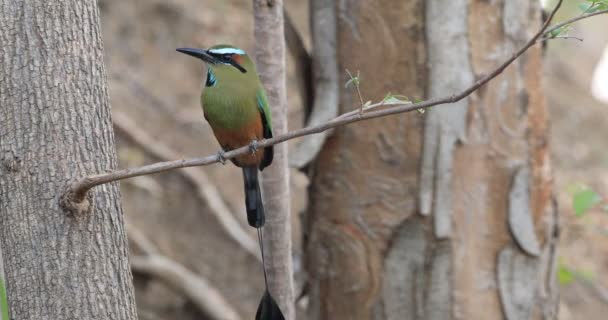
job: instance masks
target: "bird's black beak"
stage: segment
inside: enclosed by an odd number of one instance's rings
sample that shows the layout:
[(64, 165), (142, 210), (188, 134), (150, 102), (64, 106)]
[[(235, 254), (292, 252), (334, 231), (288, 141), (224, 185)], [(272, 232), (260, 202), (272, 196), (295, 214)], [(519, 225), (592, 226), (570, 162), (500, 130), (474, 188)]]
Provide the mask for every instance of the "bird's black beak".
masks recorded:
[(238, 70), (243, 73), (247, 73), (247, 70), (234, 60), (224, 61), (210, 53), (206, 50), (202, 49), (190, 48), (177, 48), (176, 51), (198, 58), (210, 64), (226, 63), (231, 65)]
[(212, 64), (216, 64), (220, 62), (220, 61), (213, 56), (209, 54), (206, 50), (193, 48), (177, 48), (176, 51), (195, 57), (200, 59), (208, 63)]

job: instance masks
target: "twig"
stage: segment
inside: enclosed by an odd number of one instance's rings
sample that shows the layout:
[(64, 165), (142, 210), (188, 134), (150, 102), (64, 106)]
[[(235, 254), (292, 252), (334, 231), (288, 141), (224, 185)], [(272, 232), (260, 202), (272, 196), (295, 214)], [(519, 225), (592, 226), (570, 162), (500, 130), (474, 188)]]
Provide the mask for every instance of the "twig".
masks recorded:
[[(214, 215), (226, 233), (246, 251), (260, 261), (261, 257), (255, 244), (255, 239), (247, 233), (240, 223), (236, 220), (235, 216), (223, 199), (219, 191), (211, 181), (205, 172), (199, 170), (191, 169), (189, 170), (180, 170), (179, 172), (182, 176), (196, 187), (197, 193), (200, 199), (207, 204), (210, 213)], [(177, 158), (177, 152), (173, 151), (167, 146), (147, 134), (144, 130), (140, 129), (134, 121), (124, 113), (116, 112), (113, 115), (114, 126), (155, 157), (162, 159), (172, 159)]]
[[(608, 9), (606, 10), (596, 11), (596, 12), (585, 14), (569, 19), (550, 27), (546, 31), (542, 32), (542, 35), (548, 35), (554, 31), (565, 26), (584, 19), (594, 16), (608, 13)], [(552, 17), (555, 14), (553, 14), (549, 17), (547, 21), (551, 21)], [(559, 5), (555, 7), (559, 8)], [(560, 3), (563, 1), (564, 0), (561, 0)]]
[(356, 89), (357, 94), (360, 101), (360, 105), (359, 112), (363, 113), (365, 105), (364, 106), (364, 102), (360, 89), (360, 75), (359, 71), (357, 71), (357, 75), (353, 76), (350, 71), (347, 68), (346, 71), (350, 79), (348, 83), (347, 81), (347, 87), (349, 83), (353, 83)]
[[(519, 50), (492, 72), (477, 81), (461, 92), (447, 96), (411, 104), (393, 104), (382, 102), (363, 107), (363, 114), (358, 110), (351, 111), (323, 124), (299, 129), (268, 139), (262, 140), (257, 142), (258, 149), (307, 135), (319, 133), (336, 127), (365, 120), (424, 109), (439, 105), (454, 103), (468, 96), (475, 91), (503, 72), (508, 66), (531, 47), (535, 45), (540, 37), (564, 25), (586, 18), (608, 12), (607, 10), (591, 13), (568, 20), (550, 28), (546, 31), (549, 24), (564, 0), (560, 0), (540, 30)], [(183, 159), (172, 161), (161, 162), (140, 167), (124, 169), (102, 174), (98, 174), (85, 177), (68, 185), (60, 200), (60, 205), (70, 213), (78, 215), (86, 213), (90, 208), (86, 201), (87, 191), (95, 186), (137, 176), (158, 173), (180, 168), (208, 165), (219, 161), (217, 154), (201, 158)], [(247, 153), (251, 150), (249, 145), (224, 153), (224, 159), (230, 159)], [(378, 107), (389, 107), (376, 110), (372, 110)]]
[[(608, 13), (608, 9), (606, 10), (602, 10), (591, 13), (586, 13), (570, 19), (564, 21), (553, 26), (552, 26), (542, 33), (543, 37), (539, 38), (537, 42), (543, 42), (547, 40), (556, 39), (575, 39), (583, 42), (583, 39), (577, 37), (571, 36), (565, 36), (553, 35), (552, 33), (557, 30), (565, 26), (567, 26), (575, 22), (594, 16)], [(586, 9), (589, 10), (593, 5)]]
[(189, 299), (200, 311), (211, 319), (224, 320), (236, 320), (241, 319), (233, 307), (228, 304), (226, 300), (216, 288), (209, 284), (205, 278), (190, 271), (180, 264), (160, 254), (158, 250), (150, 240), (138, 229), (127, 223), (127, 231), (129, 239), (145, 254), (131, 257), (131, 266), (134, 272), (138, 272), (158, 279), (165, 283), (175, 290)]
[(556, 36), (544, 37), (537, 40), (538, 43), (542, 42), (555, 39), (573, 39), (582, 42), (584, 41), (584, 39), (579, 37), (573, 36), (563, 35), (565, 36), (558, 36), (560, 35)]

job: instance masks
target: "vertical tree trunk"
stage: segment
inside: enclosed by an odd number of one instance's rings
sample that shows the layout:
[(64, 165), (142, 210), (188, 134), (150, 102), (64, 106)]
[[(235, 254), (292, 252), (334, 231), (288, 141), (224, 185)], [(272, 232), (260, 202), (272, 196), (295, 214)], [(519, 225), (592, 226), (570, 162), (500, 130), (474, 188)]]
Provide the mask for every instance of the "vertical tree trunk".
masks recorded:
[[(375, 120), (338, 129), (326, 144), (317, 162), (311, 197), (307, 267), (311, 275), (313, 311), (317, 319), (537, 319), (555, 317), (556, 293), (554, 278), (556, 211), (551, 199), (552, 188), (547, 146), (547, 116), (541, 86), (541, 57), (539, 48), (534, 48), (501, 76), (469, 98), (454, 105), (435, 107), (423, 116), (414, 113)], [(453, 93), (467, 86), (504, 60), (540, 27), (539, 3), (530, 1), (430, 0), (339, 1), (338, 41), (340, 69), (360, 70), (361, 89), (365, 100), (378, 101), (389, 92), (415, 97), (437, 97)], [(341, 94), (341, 110), (346, 111), (359, 103), (351, 89)]]
[[(267, 269), (269, 273), (269, 288), (272, 294), (276, 299), (286, 319), (291, 320), (295, 319), (292, 256), (289, 179), (287, 144), (274, 145), (274, 163), (263, 171), (263, 180), (264, 204), (267, 216), (267, 221), (264, 228), (267, 265)], [(256, 62), (261, 79), (266, 89), (272, 114), (273, 135), (279, 135), (287, 132), (287, 103), (285, 87), (286, 76), (285, 67), (285, 49), (283, 19), (283, 0), (254, 0), (254, 8), (256, 51)]]
[(116, 161), (99, 22), (99, 16), (96, 1), (23, 1), (0, 0), (0, 69), (0, 241), (12, 319), (137, 319), (131, 276), (127, 254), (127, 245), (117, 183), (94, 188), (89, 199), (92, 209), (89, 215), (81, 217), (68, 216), (58, 205), (58, 198), (69, 181), (83, 175), (115, 169)]

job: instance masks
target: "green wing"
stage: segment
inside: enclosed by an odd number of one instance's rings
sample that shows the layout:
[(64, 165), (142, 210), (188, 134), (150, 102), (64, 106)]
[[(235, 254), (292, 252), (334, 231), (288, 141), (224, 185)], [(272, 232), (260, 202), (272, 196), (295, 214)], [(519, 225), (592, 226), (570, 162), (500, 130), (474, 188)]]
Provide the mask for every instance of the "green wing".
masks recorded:
[[(272, 129), (272, 125), (271, 112), (269, 106), (267, 97), (265, 92), (263, 88), (259, 88), (257, 92), (257, 105), (259, 110), (261, 114), (263, 127), (263, 136), (266, 140), (273, 137)], [(272, 163), (274, 151), (272, 146), (264, 148), (264, 157), (262, 161), (259, 166), (259, 169), (262, 170), (266, 167)]]

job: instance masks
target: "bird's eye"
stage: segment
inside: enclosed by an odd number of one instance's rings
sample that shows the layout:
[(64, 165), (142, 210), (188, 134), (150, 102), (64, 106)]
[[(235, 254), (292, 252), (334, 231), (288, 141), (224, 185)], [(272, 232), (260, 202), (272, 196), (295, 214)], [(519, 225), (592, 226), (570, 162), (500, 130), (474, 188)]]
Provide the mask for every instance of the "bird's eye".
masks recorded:
[(223, 54), (222, 57), (222, 59), (227, 61), (231, 60), (232, 56), (232, 54)]

